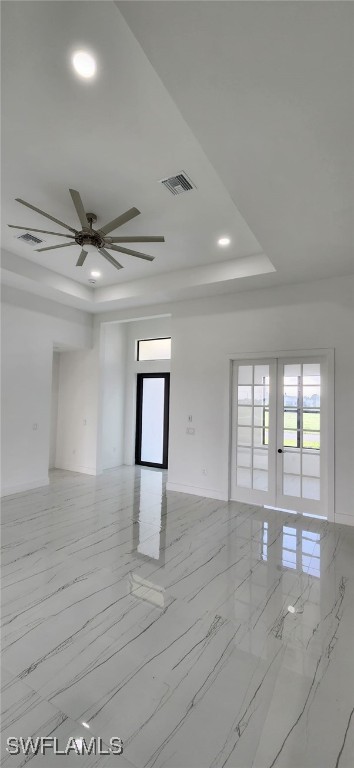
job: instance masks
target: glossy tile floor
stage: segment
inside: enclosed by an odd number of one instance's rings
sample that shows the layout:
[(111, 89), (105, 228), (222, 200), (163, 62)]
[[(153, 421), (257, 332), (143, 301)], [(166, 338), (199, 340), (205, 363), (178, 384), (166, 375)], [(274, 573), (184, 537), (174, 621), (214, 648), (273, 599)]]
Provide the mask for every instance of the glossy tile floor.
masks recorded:
[(5, 749), (7, 736), (57, 736), (62, 749), (70, 736), (80, 738), (101, 737), (106, 745), (113, 735), (123, 738), (124, 756), (33, 757), (33, 765), (98, 766), (198, 768), (354, 768), (354, 529), (304, 517), (164, 491), (164, 474), (158, 471), (125, 467), (96, 478), (55, 470), (49, 487), (7, 498), (2, 505), (2, 612), (2, 766), (22, 766), (28, 758), (9, 755)]

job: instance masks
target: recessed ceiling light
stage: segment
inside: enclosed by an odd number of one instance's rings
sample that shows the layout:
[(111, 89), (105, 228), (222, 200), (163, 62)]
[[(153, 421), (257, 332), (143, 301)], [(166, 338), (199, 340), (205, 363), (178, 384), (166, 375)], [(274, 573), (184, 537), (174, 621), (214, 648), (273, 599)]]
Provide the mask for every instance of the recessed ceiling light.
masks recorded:
[(224, 247), (229, 245), (231, 241), (229, 237), (220, 237), (218, 241), (218, 245)]
[(94, 277), (100, 277), (101, 275), (102, 274), (98, 271), (91, 271), (91, 276)]
[(86, 51), (82, 50), (74, 52), (72, 59), (72, 63), (74, 68), (78, 74), (82, 77), (86, 79), (91, 78), (95, 75), (96, 71), (96, 62), (92, 55)]

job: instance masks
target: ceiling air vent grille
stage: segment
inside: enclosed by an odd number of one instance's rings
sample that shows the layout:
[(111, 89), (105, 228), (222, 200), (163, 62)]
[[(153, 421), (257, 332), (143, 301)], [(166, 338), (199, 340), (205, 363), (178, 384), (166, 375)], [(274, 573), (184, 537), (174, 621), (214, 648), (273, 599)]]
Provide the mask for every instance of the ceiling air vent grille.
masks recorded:
[(160, 182), (171, 194), (176, 195), (186, 192), (190, 190), (195, 189), (195, 185), (191, 181), (185, 172), (181, 172), (174, 176), (160, 180)]
[(44, 241), (33, 235), (27, 232), (18, 237), (17, 239), (24, 241), (29, 244), (35, 245), (40, 244)]

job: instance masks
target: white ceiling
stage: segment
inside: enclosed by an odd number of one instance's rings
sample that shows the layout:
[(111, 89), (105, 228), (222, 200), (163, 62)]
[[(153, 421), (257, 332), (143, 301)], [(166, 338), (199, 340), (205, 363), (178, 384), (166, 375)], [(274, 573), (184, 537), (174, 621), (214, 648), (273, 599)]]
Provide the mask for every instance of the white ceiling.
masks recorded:
[(353, 268), (354, 150), (354, 4), (342, 2), (161, 2), (124, 2), (118, 4), (130, 26), (228, 191), (277, 269), (287, 278), (306, 278), (344, 273)]
[[(2, 223), (4, 281), (94, 311), (204, 293), (346, 273), (354, 268), (352, 231), (353, 181), (353, 9), (349, 3), (135, 2), (28, 2), (2, 3), (3, 63), (2, 114)], [(94, 252), (80, 269), (75, 264), (78, 247), (40, 254), (18, 239), (7, 223), (65, 231), (14, 201), (19, 196), (74, 226), (78, 225), (68, 188), (80, 190), (86, 209), (98, 213), (98, 227), (135, 204), (143, 213), (116, 234), (165, 234), (166, 244), (131, 246), (156, 256), (153, 264), (119, 254), (125, 269), (118, 272)], [(79, 46), (93, 50), (98, 59), (98, 76), (93, 83), (76, 79), (70, 67), (70, 53)], [(178, 197), (170, 196), (157, 180), (184, 169), (198, 188)], [(102, 274), (94, 291), (88, 285), (89, 272), (96, 267)], [(219, 235), (229, 234), (233, 244), (226, 250), (216, 246)], [(49, 246), (61, 239), (43, 235)]]

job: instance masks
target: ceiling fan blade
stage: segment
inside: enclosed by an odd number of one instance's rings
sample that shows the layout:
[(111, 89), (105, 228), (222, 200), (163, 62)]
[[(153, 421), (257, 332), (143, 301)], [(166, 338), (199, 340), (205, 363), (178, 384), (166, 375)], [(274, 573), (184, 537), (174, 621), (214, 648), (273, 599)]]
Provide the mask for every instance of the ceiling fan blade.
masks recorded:
[(74, 238), (74, 235), (69, 235), (65, 233), (60, 233), (49, 231), (42, 230), (33, 228), (16, 226), (17, 225), (10, 225), (9, 223), (9, 227), (27, 231), (32, 232), (30, 231), (41, 233), (70, 238)]
[(75, 265), (80, 267), (83, 265), (86, 258), (88, 254), (89, 253), (82, 249), (78, 260)]
[(136, 257), (146, 260), (151, 261), (153, 261), (155, 257), (149, 255), (143, 254), (139, 252), (114, 245), (107, 244), (106, 246), (108, 249), (116, 251)]
[(61, 248), (68, 247), (76, 245), (76, 242), (71, 242), (73, 243), (69, 243), (61, 244), (57, 245), (43, 248), (35, 249), (38, 252), (48, 251), (53, 249), (57, 249)]
[(98, 249), (100, 254), (108, 261), (114, 266), (118, 269), (122, 269), (123, 268), (121, 264), (114, 259), (105, 249), (101, 248), (102, 249)]
[(120, 216), (105, 225), (104, 227), (100, 228), (99, 232), (103, 234), (107, 234), (112, 231), (116, 229), (133, 218), (140, 214), (140, 212), (137, 208), (133, 207)]
[(78, 216), (79, 220), (81, 224), (82, 228), (88, 228), (89, 224), (81, 198), (81, 197), (78, 191), (71, 189), (69, 189), (70, 194)]
[(125, 237), (117, 237), (109, 238), (109, 242), (115, 243), (119, 243), (142, 242), (142, 243), (149, 242), (165, 242), (165, 238), (162, 236), (129, 236)]
[(71, 231), (75, 234), (78, 232), (73, 228), (60, 220), (46, 213), (40, 209), (19, 198), (16, 198), (16, 201), (20, 203), (37, 212), (43, 216), (49, 219)]

